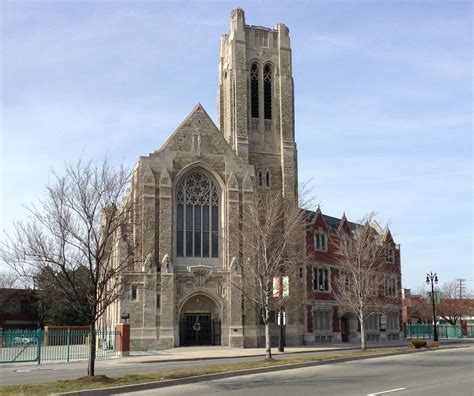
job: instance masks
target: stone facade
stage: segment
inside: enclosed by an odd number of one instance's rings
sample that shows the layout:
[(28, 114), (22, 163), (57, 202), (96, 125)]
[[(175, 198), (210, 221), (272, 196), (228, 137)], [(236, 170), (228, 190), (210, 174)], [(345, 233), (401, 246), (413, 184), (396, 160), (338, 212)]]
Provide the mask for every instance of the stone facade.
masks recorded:
[[(259, 316), (246, 302), (239, 290), (228, 285), (241, 281), (242, 275), (231, 269), (233, 260), (246, 251), (245, 240), (238, 246), (225, 237), (231, 228), (243, 223), (244, 202), (251, 199), (257, 188), (281, 190), (285, 196), (295, 197), (297, 193), (296, 143), (294, 138), (293, 87), (289, 33), (287, 26), (279, 24), (273, 29), (246, 25), (243, 10), (237, 7), (231, 14), (230, 32), (222, 36), (219, 69), (218, 103), (219, 129), (200, 104), (195, 108), (159, 150), (139, 159), (134, 169), (131, 188), (126, 199), (134, 200), (135, 205), (132, 218), (122, 232), (120, 249), (114, 254), (127, 255), (132, 246), (139, 246), (130, 257), (129, 270), (123, 275), (129, 286), (129, 292), (108, 309), (101, 321), (101, 326), (110, 327), (120, 321), (120, 313), (130, 313), (132, 351), (174, 347), (195, 340), (185, 339), (182, 333), (189, 330), (188, 319), (196, 322), (197, 315), (205, 321), (212, 321), (212, 338), (207, 342), (238, 347), (263, 345), (264, 328), (259, 323)], [(258, 114), (250, 115), (251, 101), (250, 68), (254, 63), (258, 68), (258, 99)], [(289, 333), (289, 342), (301, 343), (303, 322), (294, 321)], [(207, 182), (216, 195), (208, 198)], [(192, 191), (201, 195), (193, 201)]]
[[(297, 198), (297, 154), (294, 125), (294, 96), (289, 29), (280, 23), (274, 29), (246, 25), (243, 9), (237, 8), (231, 12), (230, 31), (221, 38), (218, 84), (218, 127), (199, 103), (160, 149), (140, 158), (133, 171), (131, 187), (126, 198), (134, 204), (133, 214), (117, 235), (117, 249), (113, 254), (121, 260), (128, 258), (128, 269), (122, 276), (128, 287), (123, 296), (107, 309), (98, 326), (104, 328), (113, 328), (124, 313), (130, 316), (132, 350), (150, 350), (197, 344), (216, 344), (234, 347), (256, 347), (264, 345), (264, 328), (260, 321), (260, 316), (248, 303), (238, 288), (229, 285), (247, 281), (235, 263), (251, 253), (244, 236), (239, 242), (225, 237), (230, 231), (245, 224), (245, 202), (250, 201), (258, 189), (281, 191), (282, 195), (291, 199)], [(300, 302), (286, 325), (286, 345), (296, 345), (315, 340), (311, 325), (305, 314), (305, 305)], [(305, 268), (302, 257), (300, 292), (303, 302), (308, 291), (311, 307), (315, 296), (304, 285)], [(278, 327), (272, 326), (272, 338), (277, 338)], [(305, 245), (303, 234), (301, 244)]]

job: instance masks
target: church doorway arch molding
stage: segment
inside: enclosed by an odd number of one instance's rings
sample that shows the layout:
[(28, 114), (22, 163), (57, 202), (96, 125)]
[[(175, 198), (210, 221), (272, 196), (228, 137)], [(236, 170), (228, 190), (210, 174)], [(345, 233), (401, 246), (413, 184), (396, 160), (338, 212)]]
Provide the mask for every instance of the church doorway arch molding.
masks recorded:
[(221, 307), (214, 299), (202, 292), (196, 292), (185, 298), (180, 306), (179, 313), (179, 324), (180, 346), (209, 345), (221, 345)]

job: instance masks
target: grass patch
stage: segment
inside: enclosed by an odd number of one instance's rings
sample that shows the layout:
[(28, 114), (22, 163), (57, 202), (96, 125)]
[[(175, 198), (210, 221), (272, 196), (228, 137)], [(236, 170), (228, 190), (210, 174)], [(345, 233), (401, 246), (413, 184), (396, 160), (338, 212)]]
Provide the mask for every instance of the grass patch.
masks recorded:
[(7, 386), (0, 388), (0, 395), (13, 395), (17, 396), (26, 395), (36, 395), (40, 396), (54, 393), (119, 386), (182, 378), (194, 376), (227, 372), (250, 369), (320, 361), (328, 361), (359, 356), (370, 356), (392, 352), (406, 351), (410, 349), (404, 348), (371, 349), (366, 351), (356, 351), (317, 353), (311, 356), (307, 356), (283, 358), (284, 355), (274, 355), (275, 359), (271, 361), (264, 360), (252, 362), (246, 362), (222, 365), (214, 362), (208, 366), (174, 370), (162, 370), (150, 373), (125, 375), (116, 377), (98, 376), (93, 380), (85, 377), (74, 380), (58, 381), (40, 384)]

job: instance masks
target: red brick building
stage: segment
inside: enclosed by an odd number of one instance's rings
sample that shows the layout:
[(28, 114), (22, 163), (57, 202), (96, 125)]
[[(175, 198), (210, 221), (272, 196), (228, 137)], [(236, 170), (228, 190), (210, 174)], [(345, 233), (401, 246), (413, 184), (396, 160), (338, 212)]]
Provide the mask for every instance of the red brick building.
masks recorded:
[[(310, 219), (306, 229), (306, 323), (305, 344), (325, 342), (357, 342), (360, 337), (360, 323), (354, 314), (339, 306), (334, 295), (334, 286), (339, 274), (339, 268), (337, 256), (338, 233), (343, 230), (350, 234), (358, 225), (348, 221), (345, 215), (340, 219), (325, 215), (319, 210), (309, 213)], [(374, 233), (381, 237), (386, 247), (385, 262), (381, 263), (380, 284), (378, 296), (383, 303), (383, 311), (374, 312), (368, 319), (366, 323), (366, 341), (374, 341), (397, 340), (403, 337), (401, 322), (401, 283), (400, 248), (393, 239), (389, 229), (383, 229), (374, 223)]]

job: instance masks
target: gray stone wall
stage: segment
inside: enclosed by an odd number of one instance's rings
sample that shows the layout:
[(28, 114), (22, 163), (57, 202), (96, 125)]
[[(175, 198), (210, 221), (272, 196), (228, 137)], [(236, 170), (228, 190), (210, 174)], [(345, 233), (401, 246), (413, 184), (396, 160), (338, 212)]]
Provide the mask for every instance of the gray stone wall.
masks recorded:
[[(219, 67), (218, 106), (219, 130), (201, 105), (197, 106), (175, 131), (160, 149), (140, 158), (133, 172), (132, 185), (127, 197), (136, 204), (130, 222), (122, 237), (132, 246), (138, 245), (131, 260), (130, 271), (123, 276), (139, 288), (137, 301), (130, 301), (130, 293), (125, 293), (114, 310), (130, 313), (132, 348), (146, 350), (179, 346), (178, 325), (184, 311), (197, 303), (192, 299), (200, 296), (213, 303), (213, 315), (222, 321), (222, 344), (236, 347), (257, 346), (263, 334), (257, 314), (234, 285), (245, 281), (245, 274), (241, 273), (237, 263), (247, 258), (249, 246), (240, 233), (230, 234), (245, 223), (244, 202), (249, 201), (256, 190), (256, 171), (261, 170), (271, 172), (271, 189), (280, 190), (289, 195), (296, 194), (296, 146), (294, 141), (293, 84), (291, 73), (291, 52), (287, 27), (280, 24), (274, 30), (246, 25), (243, 10), (237, 8), (232, 12), (230, 32), (222, 37)], [(176, 257), (175, 246), (175, 186), (189, 171), (198, 169), (214, 180), (220, 191), (220, 247), (219, 258), (206, 260)], [(261, 117), (256, 124), (249, 117), (249, 62), (257, 60), (262, 67), (268, 61), (273, 67), (272, 90), (272, 119), (269, 123)], [(299, 334), (290, 331), (289, 338), (297, 341)], [(262, 42), (257, 36), (263, 32), (269, 40)], [(260, 111), (263, 116), (263, 100)]]

